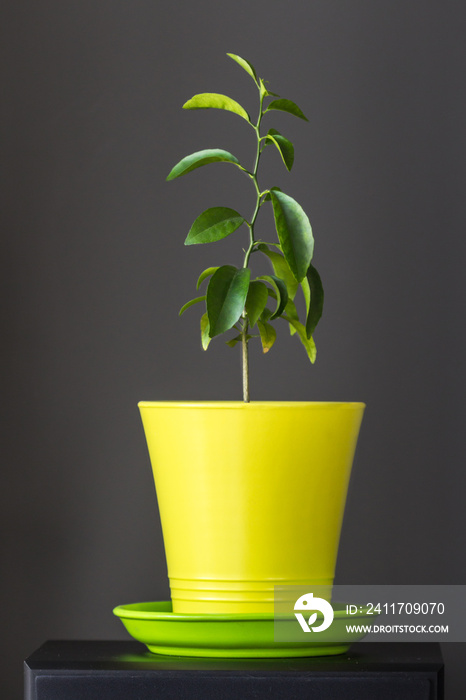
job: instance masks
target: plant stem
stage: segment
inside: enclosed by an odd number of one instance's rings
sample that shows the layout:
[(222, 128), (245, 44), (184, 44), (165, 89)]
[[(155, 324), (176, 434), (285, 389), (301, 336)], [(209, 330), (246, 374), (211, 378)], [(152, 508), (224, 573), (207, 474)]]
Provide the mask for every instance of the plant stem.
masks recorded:
[(250, 402), (249, 389), (249, 366), (248, 343), (247, 335), (248, 327), (248, 321), (245, 317), (242, 332), (242, 358), (243, 380), (243, 401), (247, 403)]
[[(245, 255), (243, 267), (248, 267), (250, 256), (254, 249), (255, 242), (254, 233), (254, 227), (261, 204), (261, 193), (257, 177), (261, 151), (260, 123), (263, 115), (262, 109), (264, 96), (259, 87), (260, 97), (259, 113), (257, 123), (254, 127), (256, 133), (257, 141), (256, 157), (253, 171), (251, 175), (256, 191), (256, 203), (254, 212), (249, 226), (250, 232), (250, 243)], [(249, 367), (248, 344), (248, 321), (246, 313), (244, 311), (243, 316), (244, 321), (242, 331), (242, 357), (243, 391), (243, 401), (247, 403), (250, 402), (249, 387)]]

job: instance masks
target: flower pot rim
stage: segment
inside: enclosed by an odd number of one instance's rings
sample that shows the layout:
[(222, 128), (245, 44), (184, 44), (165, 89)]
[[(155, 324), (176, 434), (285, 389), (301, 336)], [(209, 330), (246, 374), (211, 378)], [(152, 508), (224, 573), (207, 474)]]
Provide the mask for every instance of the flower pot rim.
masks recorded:
[(241, 401), (215, 401), (211, 400), (201, 401), (168, 401), (142, 401), (138, 402), (138, 408), (180, 408), (213, 409), (230, 409), (243, 410), (266, 409), (273, 409), (289, 407), (292, 408), (321, 408), (334, 409), (346, 407), (349, 408), (365, 408), (366, 404), (362, 402), (328, 401), (252, 401), (248, 403)]

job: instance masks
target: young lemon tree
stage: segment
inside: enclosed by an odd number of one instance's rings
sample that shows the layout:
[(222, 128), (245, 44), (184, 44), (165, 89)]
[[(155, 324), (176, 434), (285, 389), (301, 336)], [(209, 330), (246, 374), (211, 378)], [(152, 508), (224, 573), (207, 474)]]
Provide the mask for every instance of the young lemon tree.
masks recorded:
[[(221, 206), (212, 207), (201, 213), (192, 224), (184, 245), (202, 244), (217, 242), (245, 226), (249, 234), (242, 267), (224, 265), (205, 269), (198, 278), (197, 289), (209, 279), (205, 294), (192, 299), (181, 308), (180, 315), (190, 307), (198, 303), (204, 303), (206, 309), (200, 321), (202, 346), (206, 351), (212, 338), (231, 331), (235, 333), (226, 343), (232, 347), (241, 342), (243, 374), (243, 400), (249, 402), (249, 370), (248, 345), (251, 339), (260, 337), (264, 354), (268, 352), (276, 340), (275, 321), (282, 319), (301, 342), (311, 362), (316, 359), (316, 348), (312, 335), (322, 314), (324, 294), (320, 276), (312, 263), (314, 240), (309, 219), (298, 202), (275, 185), (263, 190), (259, 182), (259, 168), (262, 151), (270, 145), (277, 149), (287, 170), (291, 170), (294, 159), (294, 147), (290, 140), (272, 127), (261, 136), (262, 119), (278, 110), (308, 121), (302, 111), (294, 102), (269, 91), (264, 80), (259, 78), (251, 63), (236, 54), (226, 54), (243, 68), (258, 88), (259, 106), (257, 121), (253, 123), (248, 113), (238, 102), (223, 94), (205, 93), (195, 95), (183, 105), (183, 109), (223, 109), (234, 113), (246, 121), (256, 134), (256, 150), (253, 169), (245, 168), (233, 154), (220, 148), (201, 150), (185, 157), (173, 167), (167, 178), (172, 180), (208, 164), (223, 162), (232, 164), (251, 180), (255, 191), (255, 208), (249, 220), (233, 208)], [(278, 242), (274, 243), (261, 241), (255, 237), (255, 227), (260, 210), (267, 201), (272, 205)], [(273, 273), (251, 279), (250, 260), (254, 253), (260, 253), (270, 260)], [(304, 295), (306, 314), (304, 324), (300, 320), (294, 300), (299, 288)]]

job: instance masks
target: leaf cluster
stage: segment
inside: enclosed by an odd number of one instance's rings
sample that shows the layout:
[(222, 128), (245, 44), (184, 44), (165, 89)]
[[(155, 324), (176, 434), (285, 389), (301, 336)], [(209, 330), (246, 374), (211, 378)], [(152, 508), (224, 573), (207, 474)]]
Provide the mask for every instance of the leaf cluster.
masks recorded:
[[(258, 179), (260, 156), (269, 145), (275, 148), (289, 172), (294, 165), (294, 147), (291, 141), (273, 127), (261, 136), (261, 122), (265, 115), (280, 111), (308, 121), (297, 104), (270, 91), (250, 62), (234, 54), (227, 54), (255, 81), (259, 94), (259, 109), (257, 121), (253, 123), (249, 114), (239, 103), (228, 96), (216, 93), (204, 93), (195, 95), (183, 105), (183, 109), (219, 109), (231, 112), (245, 120), (256, 133), (257, 143), (254, 166), (248, 170), (232, 153), (219, 148), (205, 149), (186, 156), (173, 167), (166, 180), (172, 180), (212, 163), (230, 163), (252, 180), (256, 195), (255, 209), (250, 220), (231, 207), (217, 206), (203, 211), (194, 221), (185, 240), (185, 245), (196, 245), (220, 241), (244, 226), (248, 231), (249, 242), (242, 267), (224, 265), (205, 269), (198, 278), (197, 290), (208, 280), (205, 293), (188, 301), (180, 310), (180, 315), (197, 303), (205, 303), (205, 311), (201, 318), (201, 346), (206, 350), (212, 338), (233, 330), (237, 333), (225, 342), (232, 347), (241, 342), (247, 344), (253, 337), (260, 337), (263, 353), (268, 352), (275, 342), (277, 335), (274, 323), (279, 318), (287, 323), (291, 333), (299, 338), (311, 362), (315, 362), (316, 352), (313, 334), (322, 314), (324, 295), (320, 276), (311, 262), (314, 250), (314, 238), (308, 217), (299, 203), (275, 185), (261, 190)], [(269, 243), (256, 239), (254, 227), (261, 208), (265, 203), (271, 203), (277, 237), (276, 243)], [(255, 252), (267, 257), (272, 269), (270, 274), (251, 278), (250, 259)], [(294, 301), (299, 289), (305, 299), (306, 317), (301, 323)], [(248, 332), (257, 327), (257, 336)]]

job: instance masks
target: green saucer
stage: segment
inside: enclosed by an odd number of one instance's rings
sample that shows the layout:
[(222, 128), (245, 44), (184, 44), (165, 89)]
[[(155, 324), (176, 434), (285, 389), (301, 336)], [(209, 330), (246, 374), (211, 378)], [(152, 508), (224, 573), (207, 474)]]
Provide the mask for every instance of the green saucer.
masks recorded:
[[(170, 601), (128, 604), (116, 607), (113, 611), (133, 638), (145, 644), (151, 652), (164, 655), (199, 657), (248, 658), (281, 657), (302, 657), (344, 654), (349, 648), (351, 643), (363, 639), (364, 633), (354, 633), (350, 635), (346, 632), (346, 624), (349, 620), (344, 604), (334, 604), (334, 620), (330, 628), (320, 633), (316, 641), (296, 642), (274, 641), (274, 616), (266, 613), (217, 615), (179, 614), (172, 613), (172, 605)], [(363, 612), (358, 619), (351, 615), (351, 622), (357, 624), (364, 623), (367, 619)], [(289, 624), (296, 626), (296, 620), (289, 618)]]

